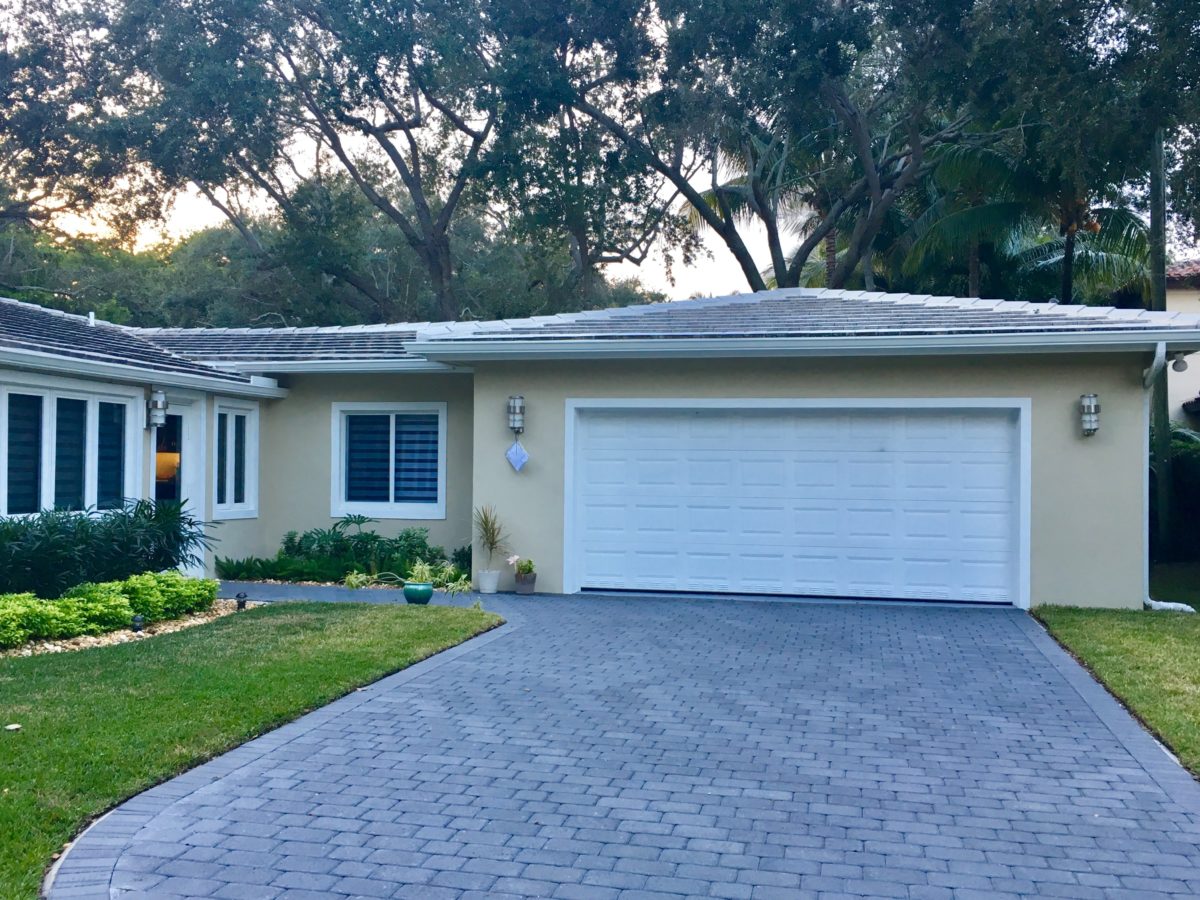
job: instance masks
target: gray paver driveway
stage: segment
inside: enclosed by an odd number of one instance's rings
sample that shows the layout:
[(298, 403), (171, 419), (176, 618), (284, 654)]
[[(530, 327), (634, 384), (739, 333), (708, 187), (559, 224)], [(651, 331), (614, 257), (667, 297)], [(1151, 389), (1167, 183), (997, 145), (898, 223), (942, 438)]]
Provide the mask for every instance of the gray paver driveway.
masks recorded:
[(724, 600), (499, 597), (488, 604), (510, 617), (511, 625), (332, 705), (129, 802), (84, 835), (57, 874), (51, 897), (245, 898), (527, 896), (566, 898), (831, 896), (934, 897), (1200, 895), (1200, 789), (1022, 613), (1014, 611), (875, 604), (759, 603)]

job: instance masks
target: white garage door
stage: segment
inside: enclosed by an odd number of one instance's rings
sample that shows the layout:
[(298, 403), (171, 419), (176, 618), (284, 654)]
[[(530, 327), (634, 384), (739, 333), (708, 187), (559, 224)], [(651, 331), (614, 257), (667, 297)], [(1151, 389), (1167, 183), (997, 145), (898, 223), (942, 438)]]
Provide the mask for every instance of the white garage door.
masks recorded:
[(579, 409), (574, 442), (567, 569), (570, 588), (723, 592), (1010, 603), (1017, 599), (1018, 433), (1015, 410), (1000, 410), (592, 409)]

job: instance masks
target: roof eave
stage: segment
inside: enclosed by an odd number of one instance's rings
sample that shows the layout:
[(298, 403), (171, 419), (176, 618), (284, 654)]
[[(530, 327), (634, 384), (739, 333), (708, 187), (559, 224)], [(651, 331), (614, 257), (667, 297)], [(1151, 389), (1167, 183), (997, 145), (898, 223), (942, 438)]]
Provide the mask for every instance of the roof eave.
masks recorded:
[(161, 371), (95, 360), (74, 359), (43, 352), (0, 348), (0, 364), (63, 375), (88, 377), (166, 387), (195, 389), (232, 396), (267, 399), (287, 397), (288, 392), (271, 379), (255, 378), (248, 382), (233, 381), (214, 376), (195, 375), (186, 373)]
[(558, 359), (743, 357), (832, 356), (843, 355), (880, 356), (1088, 352), (1125, 352), (1152, 351), (1164, 341), (1172, 351), (1188, 353), (1200, 351), (1200, 329), (1173, 329), (1123, 332), (1078, 332), (966, 335), (894, 335), (866, 337), (792, 337), (584, 339), (512, 339), (457, 341), (415, 341), (405, 346), (407, 352), (433, 360), (449, 362), (489, 361), (507, 359)]
[(461, 367), (419, 358), (402, 358), (331, 360), (213, 360), (197, 357), (198, 361), (209, 367), (246, 374), (258, 373), (335, 374), (358, 374), (369, 373), (392, 374), (415, 373), (453, 373), (467, 371)]

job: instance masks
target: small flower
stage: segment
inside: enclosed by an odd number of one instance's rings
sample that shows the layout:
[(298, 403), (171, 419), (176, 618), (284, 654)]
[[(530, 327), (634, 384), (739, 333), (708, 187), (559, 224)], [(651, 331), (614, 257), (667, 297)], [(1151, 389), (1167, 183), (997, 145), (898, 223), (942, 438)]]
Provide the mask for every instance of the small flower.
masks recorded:
[(507, 558), (507, 564), (510, 566), (516, 566), (520, 559), (519, 555), (515, 554)]

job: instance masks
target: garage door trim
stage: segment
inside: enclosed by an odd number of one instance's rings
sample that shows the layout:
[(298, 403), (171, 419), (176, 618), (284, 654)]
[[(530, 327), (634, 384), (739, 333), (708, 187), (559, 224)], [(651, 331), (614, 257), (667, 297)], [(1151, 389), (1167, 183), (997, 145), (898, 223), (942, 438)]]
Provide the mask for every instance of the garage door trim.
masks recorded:
[(858, 411), (875, 409), (893, 412), (907, 410), (936, 410), (957, 411), (1008, 410), (1016, 414), (1018, 450), (1017, 547), (1018, 562), (1015, 606), (1028, 610), (1030, 602), (1031, 499), (1032, 495), (1031, 470), (1032, 447), (1030, 398), (751, 398), (732, 397), (728, 398), (568, 398), (565, 402), (563, 588), (566, 593), (580, 593), (579, 566), (575, 556), (577, 545), (575, 531), (575, 472), (577, 464), (577, 433), (581, 414), (588, 411), (705, 410), (807, 410)]

